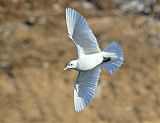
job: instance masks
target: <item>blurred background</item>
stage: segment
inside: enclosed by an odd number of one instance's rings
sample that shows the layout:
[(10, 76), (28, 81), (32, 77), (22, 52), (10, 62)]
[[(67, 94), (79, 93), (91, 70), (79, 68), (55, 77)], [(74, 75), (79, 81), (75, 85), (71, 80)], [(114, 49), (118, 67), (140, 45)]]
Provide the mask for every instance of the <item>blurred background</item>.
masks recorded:
[[(0, 0), (0, 123), (160, 123), (160, 0)], [(70, 59), (76, 59), (76, 49), (69, 37), (68, 39), (65, 18), (65, 8), (69, 6), (76, 9), (86, 18), (96, 37), (102, 49), (114, 40), (119, 42), (125, 53), (125, 57), (124, 64), (119, 71), (111, 75), (103, 70), (101, 74), (100, 84), (95, 98), (86, 109), (78, 113), (74, 111), (73, 96), (73, 86), (77, 73), (76, 71), (62, 71)]]

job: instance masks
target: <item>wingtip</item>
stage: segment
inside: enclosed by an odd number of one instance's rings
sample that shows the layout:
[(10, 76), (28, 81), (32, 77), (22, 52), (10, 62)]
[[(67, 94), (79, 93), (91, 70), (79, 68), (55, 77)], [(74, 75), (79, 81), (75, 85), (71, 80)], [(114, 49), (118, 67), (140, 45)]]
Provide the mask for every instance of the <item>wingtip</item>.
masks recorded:
[(85, 109), (85, 107), (83, 108), (75, 108), (75, 112), (80, 112)]
[(65, 10), (66, 14), (68, 12), (69, 8), (68, 6)]
[[(92, 101), (94, 96), (93, 97), (90, 96), (90, 97), (85, 97), (85, 98), (82, 98), (82, 97), (74, 97), (74, 107), (76, 112), (80, 112), (85, 109), (88, 105)], [(94, 94), (95, 95), (95, 94)]]
[(65, 9), (66, 13), (70, 10), (68, 9), (70, 9), (72, 8), (68, 7)]
[(83, 110), (83, 108), (84, 110), (87, 105), (85, 101), (82, 97), (78, 97), (77, 93), (74, 89), (74, 108), (76, 112), (79, 112)]
[(73, 11), (77, 12), (74, 8), (68, 7), (65, 9), (67, 13), (67, 11)]
[(68, 11), (69, 10), (74, 10), (72, 8), (68, 7), (64, 10)]

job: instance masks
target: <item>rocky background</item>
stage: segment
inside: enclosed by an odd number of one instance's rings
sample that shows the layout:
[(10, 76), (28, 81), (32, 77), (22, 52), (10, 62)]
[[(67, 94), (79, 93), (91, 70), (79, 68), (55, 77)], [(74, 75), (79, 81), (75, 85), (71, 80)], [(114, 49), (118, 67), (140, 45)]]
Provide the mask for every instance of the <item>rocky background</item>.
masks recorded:
[[(74, 0), (0, 0), (0, 123), (160, 123), (160, 0), (155, 0)], [(104, 71), (101, 72), (101, 78), (96, 97), (84, 111), (78, 113), (74, 111), (73, 98), (73, 86), (77, 73), (76, 71), (62, 71), (69, 60), (76, 58), (76, 49), (72, 42), (67, 35), (65, 16), (65, 8), (68, 6), (74, 8), (80, 12), (87, 20), (95, 35), (102, 49), (114, 40), (119, 42), (125, 53), (125, 59), (124, 64), (119, 71), (111, 75)]]

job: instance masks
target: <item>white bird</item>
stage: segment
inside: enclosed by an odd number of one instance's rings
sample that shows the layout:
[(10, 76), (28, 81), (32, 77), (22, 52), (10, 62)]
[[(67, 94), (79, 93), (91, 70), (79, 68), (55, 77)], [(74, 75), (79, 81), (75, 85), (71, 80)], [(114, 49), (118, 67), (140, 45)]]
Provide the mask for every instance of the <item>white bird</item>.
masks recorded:
[(68, 32), (69, 37), (72, 39), (75, 44), (77, 48), (78, 54), (78, 58), (75, 60), (70, 61), (67, 66), (64, 70), (70, 69), (74, 69), (78, 71), (79, 71), (77, 78), (74, 85), (74, 101), (75, 111), (79, 112), (87, 106), (95, 96), (97, 85), (98, 87), (98, 82), (100, 74), (100, 68), (103, 68), (110, 73), (117, 71), (117, 70), (123, 63), (124, 58), (122, 49), (120, 47), (118, 43), (114, 42), (111, 43), (108, 47), (101, 51), (98, 44), (96, 39), (87, 23), (86, 19), (73, 9), (70, 8), (66, 8), (66, 20)]

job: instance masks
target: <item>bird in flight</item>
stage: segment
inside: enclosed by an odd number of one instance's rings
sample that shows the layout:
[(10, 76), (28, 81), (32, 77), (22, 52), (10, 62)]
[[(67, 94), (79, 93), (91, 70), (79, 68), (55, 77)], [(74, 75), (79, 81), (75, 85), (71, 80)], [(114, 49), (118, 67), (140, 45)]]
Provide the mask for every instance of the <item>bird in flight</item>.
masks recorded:
[(66, 19), (68, 34), (74, 43), (77, 49), (78, 57), (76, 60), (71, 60), (68, 64), (64, 70), (71, 69), (77, 70), (78, 71), (78, 75), (76, 80), (74, 84), (74, 103), (75, 111), (79, 112), (80, 111), (84, 109), (91, 101), (94, 97), (96, 93), (96, 89), (98, 85), (98, 82), (100, 74), (100, 68), (103, 68), (110, 73), (112, 73), (118, 70), (118, 69), (123, 63), (124, 58), (123, 51), (117, 42), (113, 42), (107, 47), (103, 50), (100, 49), (96, 39), (90, 28), (87, 23), (86, 19), (76, 11), (75, 10), (70, 8), (66, 8)]

